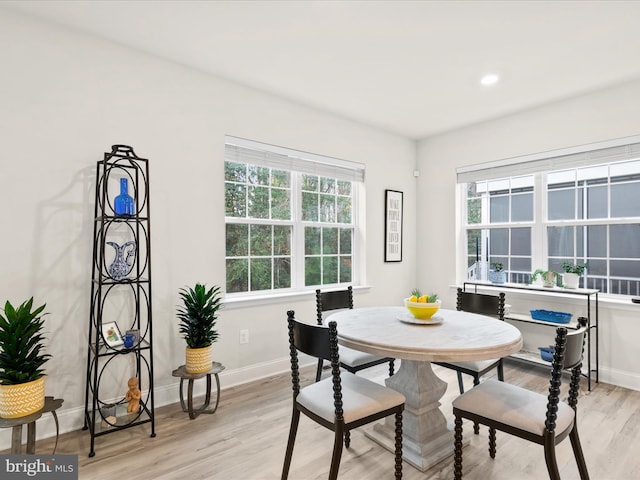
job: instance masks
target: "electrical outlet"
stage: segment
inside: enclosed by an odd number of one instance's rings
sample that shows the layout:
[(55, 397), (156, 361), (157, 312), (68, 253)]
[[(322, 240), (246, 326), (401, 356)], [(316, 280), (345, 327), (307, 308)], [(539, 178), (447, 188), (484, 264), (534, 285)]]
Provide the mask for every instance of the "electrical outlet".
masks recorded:
[(240, 330), (239, 335), (239, 340), (240, 344), (245, 344), (249, 343), (249, 330), (247, 329), (243, 329), (245, 330)]

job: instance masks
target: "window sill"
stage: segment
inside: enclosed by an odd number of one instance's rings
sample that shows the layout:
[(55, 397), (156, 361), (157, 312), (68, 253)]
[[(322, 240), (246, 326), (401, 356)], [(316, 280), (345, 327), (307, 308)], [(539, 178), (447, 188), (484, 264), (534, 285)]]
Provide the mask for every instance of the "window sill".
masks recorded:
[[(225, 309), (229, 309), (245, 308), (273, 304), (283, 304), (290, 300), (298, 300), (313, 299), (315, 302), (315, 289), (310, 290), (280, 293), (272, 293), (265, 295), (238, 296), (226, 297), (223, 301)], [(365, 285), (361, 286), (353, 286), (354, 292), (363, 292), (371, 289), (371, 285)], [(327, 291), (344, 289), (346, 286), (336, 287), (327, 288)]]

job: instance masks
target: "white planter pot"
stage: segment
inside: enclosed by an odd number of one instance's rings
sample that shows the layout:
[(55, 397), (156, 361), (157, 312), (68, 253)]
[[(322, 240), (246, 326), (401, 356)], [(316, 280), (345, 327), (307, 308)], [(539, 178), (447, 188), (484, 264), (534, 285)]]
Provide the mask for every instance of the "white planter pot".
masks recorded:
[(579, 285), (579, 281), (580, 277), (578, 274), (572, 273), (566, 273), (562, 274), (564, 286), (567, 288), (573, 289), (577, 289)]

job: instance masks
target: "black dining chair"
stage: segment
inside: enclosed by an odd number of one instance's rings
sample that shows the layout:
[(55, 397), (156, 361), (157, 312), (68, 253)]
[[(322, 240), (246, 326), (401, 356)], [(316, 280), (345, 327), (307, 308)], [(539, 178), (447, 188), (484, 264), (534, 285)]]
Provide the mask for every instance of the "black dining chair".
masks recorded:
[[(489, 451), (491, 459), (496, 457), (496, 429), (543, 446), (547, 469), (551, 480), (560, 480), (555, 451), (555, 446), (569, 436), (581, 479), (587, 480), (589, 476), (577, 430), (577, 409), (587, 318), (579, 317), (580, 328), (570, 332), (564, 327), (556, 329), (555, 350), (550, 377), (548, 395), (530, 391), (521, 387), (489, 379), (455, 399), (453, 403), (453, 412), (455, 417), (454, 440), (455, 453), (454, 458), (454, 479), (458, 480), (462, 479), (462, 419), (468, 419), (489, 427)], [(559, 399), (562, 381), (562, 373), (564, 369), (569, 369), (571, 374), (567, 404)]]
[[(505, 295), (502, 291), (498, 296), (494, 295), (471, 292), (466, 292), (459, 288), (457, 290), (457, 302), (456, 307), (458, 311), (463, 311), (496, 317), (500, 320), (504, 320)], [(458, 384), (460, 393), (464, 393), (464, 386), (462, 374), (473, 376), (473, 383), (476, 387), (480, 382), (480, 378), (494, 369), (497, 369), (497, 376), (500, 381), (504, 380), (503, 362), (502, 359), (492, 359), (488, 360), (459, 362), (433, 362), (443, 367), (455, 370), (457, 373)]]
[[(340, 368), (340, 353), (343, 348), (338, 346), (336, 322), (330, 321), (328, 326), (309, 325), (296, 321), (294, 311), (287, 311), (293, 393), (293, 412), (281, 480), (287, 480), (300, 416), (302, 412), (311, 419), (334, 432), (334, 443), (329, 476), (330, 480), (337, 479), (342, 451), (343, 439), (352, 429), (384, 418), (395, 414), (395, 479), (402, 479), (402, 419), (405, 401), (405, 397), (396, 391), (349, 372), (342, 372)], [(301, 388), (298, 355), (299, 351), (312, 356), (330, 361), (332, 376)]]
[[(316, 290), (316, 299), (317, 325), (324, 325), (324, 314), (331, 311), (354, 308), (352, 286), (348, 286), (346, 289), (340, 290), (326, 291)], [(344, 369), (352, 373), (356, 373), (361, 370), (385, 363), (389, 363), (389, 375), (393, 377), (394, 371), (394, 359), (378, 356), (346, 347), (341, 347), (340, 353), (341, 365)], [(323, 364), (323, 360), (321, 357), (318, 361), (316, 376), (316, 381), (320, 380), (322, 374)]]

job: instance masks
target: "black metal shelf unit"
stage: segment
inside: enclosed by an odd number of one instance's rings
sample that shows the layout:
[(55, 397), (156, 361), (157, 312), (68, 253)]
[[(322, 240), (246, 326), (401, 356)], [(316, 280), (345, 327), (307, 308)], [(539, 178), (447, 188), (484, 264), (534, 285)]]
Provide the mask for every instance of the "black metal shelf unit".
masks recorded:
[[(516, 290), (531, 293), (535, 295), (572, 296), (583, 297), (586, 301), (587, 334), (586, 341), (587, 371), (585, 375), (587, 379), (588, 388), (590, 392), (592, 377), (597, 384), (599, 380), (598, 314), (598, 290), (592, 289), (570, 289), (558, 287), (549, 288), (532, 285), (508, 283), (503, 284), (475, 281), (468, 281), (463, 284), (465, 291), (468, 285), (473, 286), (476, 291), (480, 288), (486, 288), (502, 290)], [(561, 326), (571, 329), (579, 328), (576, 319), (567, 324), (561, 324), (533, 319), (528, 315), (512, 313), (504, 315), (506, 320), (535, 324), (548, 327), (557, 327)], [(548, 366), (549, 362), (543, 362), (536, 352), (521, 351), (511, 355), (512, 358), (529, 363)], [(594, 351), (592, 356), (592, 346)]]
[[(105, 152), (103, 160), (97, 162), (93, 241), (93, 251), (88, 352), (87, 362), (84, 429), (91, 433), (90, 457), (94, 456), (95, 437), (146, 423), (151, 423), (151, 437), (155, 437), (155, 417), (154, 412), (151, 284), (151, 257), (149, 207), (149, 181), (148, 160), (138, 157), (130, 146), (114, 145), (111, 152)], [(141, 393), (140, 406), (137, 411), (129, 412), (126, 398), (127, 380), (136, 376)], [(118, 189), (123, 180), (132, 195), (132, 206), (124, 213), (118, 214), (115, 197), (123, 193)], [(132, 344), (125, 348), (121, 337), (128, 331), (138, 332)], [(110, 338), (108, 331), (113, 321), (116, 325), (119, 336)]]

